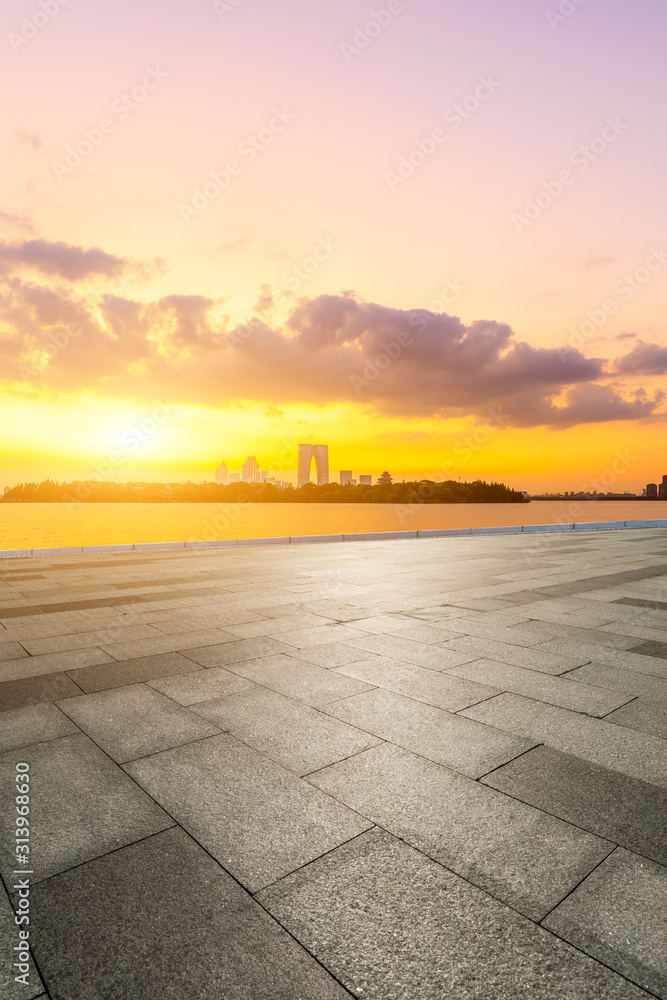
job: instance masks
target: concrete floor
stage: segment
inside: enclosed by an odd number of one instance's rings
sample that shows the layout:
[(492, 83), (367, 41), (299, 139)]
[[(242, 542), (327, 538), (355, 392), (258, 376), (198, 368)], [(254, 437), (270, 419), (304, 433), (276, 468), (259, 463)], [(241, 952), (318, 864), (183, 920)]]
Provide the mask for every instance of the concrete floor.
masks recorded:
[[(0, 560), (0, 870), (5, 888), (0, 890), (0, 1000), (47, 996), (55, 1000), (332, 1000), (351, 996), (371, 1000), (628, 1000), (667, 995), (667, 711), (667, 532), (656, 529), (561, 535), (513, 536)], [(17, 763), (30, 766), (30, 867), (17, 861), (13, 796)], [(31, 956), (28, 986), (13, 981), (19, 936), (11, 906), (29, 908)], [(28, 904), (15, 888), (29, 880)]]

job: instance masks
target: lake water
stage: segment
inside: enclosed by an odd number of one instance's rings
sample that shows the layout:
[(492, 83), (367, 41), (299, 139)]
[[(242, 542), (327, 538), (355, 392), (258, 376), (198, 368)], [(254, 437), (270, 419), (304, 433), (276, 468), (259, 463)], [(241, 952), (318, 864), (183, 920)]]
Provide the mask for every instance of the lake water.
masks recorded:
[(242, 538), (407, 530), (454, 527), (472, 527), (663, 518), (667, 517), (667, 504), (659, 501), (595, 502), (535, 501), (528, 504), (441, 504), (415, 506), (376, 504), (133, 504), (40, 504), (0, 503), (0, 549), (6, 549)]

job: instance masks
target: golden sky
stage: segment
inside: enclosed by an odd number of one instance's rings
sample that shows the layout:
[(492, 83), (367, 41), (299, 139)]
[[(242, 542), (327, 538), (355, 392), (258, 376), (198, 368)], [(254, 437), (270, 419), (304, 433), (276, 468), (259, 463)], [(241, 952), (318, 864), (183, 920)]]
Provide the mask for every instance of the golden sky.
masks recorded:
[(58, 5), (45, 23), (28, 0), (0, 12), (8, 49), (0, 73), (4, 93), (12, 93), (0, 142), (0, 416), (3, 428), (0, 487), (26, 479), (84, 477), (105, 472), (110, 478), (209, 479), (223, 456), (233, 471), (252, 453), (263, 468), (294, 475), (299, 441), (328, 442), (331, 469), (404, 477), (500, 479), (520, 489), (631, 489), (661, 478), (660, 447), (664, 434), (665, 152), (662, 100), (666, 73), (661, 49), (667, 15), (662, 0), (647, 0), (638, 19), (629, 0), (584, 5), (555, 23), (548, 3), (409, 0), (375, 28), (369, 5), (351, 0), (332, 5), (254, 0), (193, 6), (182, 0)]

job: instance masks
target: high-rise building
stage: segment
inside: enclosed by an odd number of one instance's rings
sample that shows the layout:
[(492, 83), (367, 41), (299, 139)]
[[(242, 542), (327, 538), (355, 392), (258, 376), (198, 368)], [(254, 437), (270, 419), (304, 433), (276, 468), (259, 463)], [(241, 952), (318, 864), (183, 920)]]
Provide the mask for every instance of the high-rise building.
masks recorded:
[(359, 475), (359, 485), (364, 486), (372, 486), (372, 475)]
[(240, 480), (240, 474), (238, 473), (234, 473), (229, 476), (229, 483), (238, 483)]
[(388, 471), (384, 471), (381, 475), (377, 480), (377, 485), (391, 485), (393, 481), (391, 476)]
[(352, 483), (352, 470), (340, 470), (340, 485), (347, 485)]
[(652, 499), (658, 499), (658, 488), (657, 484), (647, 484), (646, 490), (646, 494), (647, 498)]
[(327, 445), (299, 444), (298, 459), (298, 486), (301, 487), (310, 481), (310, 472), (313, 459), (315, 460), (317, 479), (317, 485), (326, 485), (329, 481), (329, 462)]
[(243, 464), (241, 477), (242, 481), (249, 483), (254, 483), (259, 481), (259, 464), (255, 456), (249, 456)]
[(226, 484), (229, 482), (229, 478), (228, 467), (223, 460), (220, 465), (216, 468), (214, 477), (217, 484)]

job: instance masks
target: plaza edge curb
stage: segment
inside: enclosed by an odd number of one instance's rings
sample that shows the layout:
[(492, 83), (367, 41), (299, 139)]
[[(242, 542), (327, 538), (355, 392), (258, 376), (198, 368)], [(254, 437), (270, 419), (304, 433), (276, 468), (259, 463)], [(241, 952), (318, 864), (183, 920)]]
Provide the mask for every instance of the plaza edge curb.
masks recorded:
[(412, 531), (376, 532), (345, 534), (290, 536), (202, 541), (129, 543), (51, 548), (0, 550), (0, 559), (70, 555), (83, 555), (140, 551), (186, 551), (235, 547), (362, 541), (371, 541), (457, 537), (477, 537), (526, 533), (550, 533), (568, 531), (616, 530), (667, 527), (667, 519), (598, 522), (559, 523), (540, 525), (437, 529), (427, 529)]

